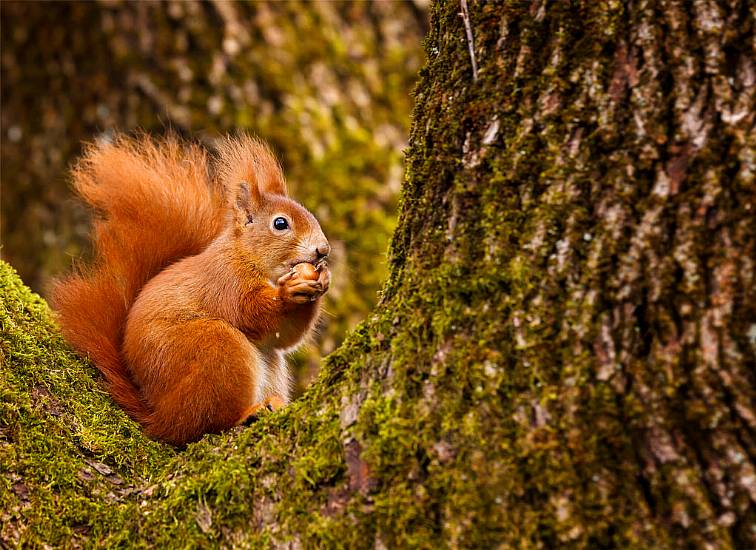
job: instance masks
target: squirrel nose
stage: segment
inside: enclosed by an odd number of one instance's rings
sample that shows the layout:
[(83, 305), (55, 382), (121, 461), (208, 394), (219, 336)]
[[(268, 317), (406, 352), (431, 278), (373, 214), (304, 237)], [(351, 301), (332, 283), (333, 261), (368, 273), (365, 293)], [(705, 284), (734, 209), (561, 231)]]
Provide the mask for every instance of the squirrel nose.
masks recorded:
[(324, 259), (329, 255), (330, 251), (330, 247), (329, 242), (325, 241), (316, 245), (315, 249), (315, 253), (318, 261)]

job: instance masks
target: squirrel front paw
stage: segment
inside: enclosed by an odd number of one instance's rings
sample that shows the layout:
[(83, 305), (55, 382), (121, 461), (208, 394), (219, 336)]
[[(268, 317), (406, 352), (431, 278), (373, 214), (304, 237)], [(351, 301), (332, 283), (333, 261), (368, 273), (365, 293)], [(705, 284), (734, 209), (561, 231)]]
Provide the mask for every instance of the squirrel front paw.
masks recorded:
[(328, 269), (327, 264), (323, 263), (317, 268), (319, 272), (317, 279), (309, 279), (306, 275), (294, 270), (291, 271), (279, 278), (277, 282), (279, 290), (279, 294), (283, 301), (298, 304), (303, 304), (317, 300), (321, 296), (328, 290), (330, 283), (330, 273)]

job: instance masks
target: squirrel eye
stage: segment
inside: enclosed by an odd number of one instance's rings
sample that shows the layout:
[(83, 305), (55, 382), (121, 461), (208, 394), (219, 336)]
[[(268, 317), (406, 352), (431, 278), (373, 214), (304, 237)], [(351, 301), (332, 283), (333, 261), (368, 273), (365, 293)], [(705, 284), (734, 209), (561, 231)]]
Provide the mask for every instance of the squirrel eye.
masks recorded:
[(276, 230), (281, 231), (282, 231), (289, 228), (289, 224), (287, 220), (285, 218), (281, 217), (276, 217), (273, 222), (273, 226)]

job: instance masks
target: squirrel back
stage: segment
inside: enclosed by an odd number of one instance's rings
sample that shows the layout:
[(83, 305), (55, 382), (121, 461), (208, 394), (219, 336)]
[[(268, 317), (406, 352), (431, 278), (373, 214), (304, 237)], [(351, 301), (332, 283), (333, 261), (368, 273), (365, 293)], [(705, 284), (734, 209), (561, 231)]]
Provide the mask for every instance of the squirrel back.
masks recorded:
[(124, 363), (121, 348), (128, 313), (143, 286), (164, 268), (184, 257), (198, 254), (211, 243), (224, 228), (226, 214), (224, 193), (208, 174), (207, 154), (200, 146), (180, 143), (175, 136), (156, 141), (148, 137), (132, 138), (118, 136), (111, 141), (90, 145), (72, 173), (74, 190), (96, 211), (93, 226), (94, 260), (91, 266), (79, 268), (76, 273), (53, 283), (52, 303), (57, 312), (64, 336), (79, 352), (88, 355), (104, 376), (111, 396), (133, 418), (146, 426), (151, 412), (142, 399)]

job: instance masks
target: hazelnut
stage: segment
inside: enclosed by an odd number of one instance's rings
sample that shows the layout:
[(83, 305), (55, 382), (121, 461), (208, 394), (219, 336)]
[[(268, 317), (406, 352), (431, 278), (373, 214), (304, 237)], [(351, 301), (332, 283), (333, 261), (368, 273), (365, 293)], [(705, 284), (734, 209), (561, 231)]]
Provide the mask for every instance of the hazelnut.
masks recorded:
[(320, 274), (317, 270), (312, 264), (304, 262), (295, 265), (293, 269), (297, 274), (301, 278), (309, 280), (317, 280)]

